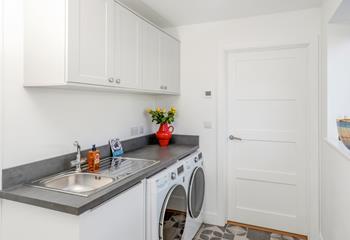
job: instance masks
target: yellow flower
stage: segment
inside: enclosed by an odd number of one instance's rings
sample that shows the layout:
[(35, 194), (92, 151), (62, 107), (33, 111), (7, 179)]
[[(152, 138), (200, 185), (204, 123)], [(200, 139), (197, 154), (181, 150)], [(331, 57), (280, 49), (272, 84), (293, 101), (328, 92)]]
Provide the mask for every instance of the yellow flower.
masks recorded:
[(174, 113), (176, 112), (176, 108), (175, 107), (171, 107), (170, 111)]
[(156, 111), (159, 112), (161, 112), (161, 108), (159, 106)]
[(163, 113), (166, 113), (166, 109), (164, 107), (162, 110)]
[(148, 112), (146, 113), (151, 113), (152, 109), (150, 108), (149, 107), (146, 111)]

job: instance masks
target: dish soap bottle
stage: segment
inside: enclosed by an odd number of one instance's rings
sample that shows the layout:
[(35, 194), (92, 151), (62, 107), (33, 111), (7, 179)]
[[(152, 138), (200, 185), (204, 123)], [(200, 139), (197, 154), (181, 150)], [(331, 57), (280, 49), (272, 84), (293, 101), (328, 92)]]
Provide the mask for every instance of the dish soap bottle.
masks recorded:
[(91, 172), (95, 172), (99, 170), (100, 168), (100, 151), (96, 149), (96, 147), (97, 146), (93, 145), (91, 150), (89, 151), (87, 156), (88, 164), (88, 171)]

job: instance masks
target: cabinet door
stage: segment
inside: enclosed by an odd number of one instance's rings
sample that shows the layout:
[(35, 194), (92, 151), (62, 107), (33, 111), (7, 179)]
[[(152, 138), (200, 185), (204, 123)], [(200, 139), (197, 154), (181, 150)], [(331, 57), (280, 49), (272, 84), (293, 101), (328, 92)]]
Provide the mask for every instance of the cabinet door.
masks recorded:
[(159, 30), (147, 23), (143, 21), (142, 28), (142, 85), (143, 89), (150, 90), (160, 90), (159, 71), (159, 60), (160, 62), (159, 55)]
[(81, 83), (96, 85), (109, 85), (113, 84), (112, 78), (113, 76), (113, 53), (112, 48), (113, 0), (86, 0), (82, 1), (76, 0), (70, 0), (68, 3), (68, 54), (68, 82)]
[(144, 184), (141, 183), (114, 198), (108, 202), (81, 216), (80, 223), (80, 240), (116, 240), (121, 239), (130, 240), (141, 240), (145, 239), (145, 230), (144, 223), (145, 217), (144, 200), (145, 202)]
[(140, 86), (140, 19), (134, 14), (128, 10), (122, 7), (118, 3), (114, 3), (114, 19), (115, 17), (114, 26), (114, 39), (113, 41), (115, 45), (114, 50), (114, 64), (115, 80), (116, 86), (130, 88), (139, 88)]
[(160, 80), (163, 90), (173, 93), (179, 93), (180, 89), (180, 46), (179, 42), (171, 37), (164, 33), (161, 33), (160, 42)]

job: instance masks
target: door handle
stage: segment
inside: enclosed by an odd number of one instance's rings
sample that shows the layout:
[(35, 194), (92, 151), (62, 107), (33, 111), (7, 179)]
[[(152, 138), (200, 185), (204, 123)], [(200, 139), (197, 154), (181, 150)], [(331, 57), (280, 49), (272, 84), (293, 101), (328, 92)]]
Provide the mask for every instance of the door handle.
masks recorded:
[(234, 135), (230, 135), (229, 138), (229, 140), (233, 140), (231, 141), (235, 140), (242, 141), (242, 138), (236, 137)]

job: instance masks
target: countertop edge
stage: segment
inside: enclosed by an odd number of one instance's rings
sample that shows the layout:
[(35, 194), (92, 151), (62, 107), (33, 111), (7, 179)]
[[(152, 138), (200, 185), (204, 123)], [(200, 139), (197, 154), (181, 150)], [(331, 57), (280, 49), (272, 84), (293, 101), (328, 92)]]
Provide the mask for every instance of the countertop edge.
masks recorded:
[(105, 203), (106, 201), (110, 200), (115, 197), (131, 188), (146, 179), (156, 174), (172, 165), (176, 162), (186, 157), (195, 152), (199, 149), (199, 145), (193, 145), (189, 150), (179, 155), (175, 158), (170, 159), (164, 164), (157, 165), (153, 168), (150, 168), (148, 173), (144, 173), (141, 177), (136, 177), (126, 182), (122, 185), (114, 188), (97, 198), (92, 200), (89, 202), (78, 207), (71, 206), (67, 204), (61, 204), (56, 202), (52, 202), (44, 200), (37, 198), (29, 197), (17, 194), (11, 192), (11, 189), (24, 187), (20, 185), (10, 189), (5, 189), (0, 192), (0, 199), (3, 199), (13, 201), (47, 209), (73, 215), (78, 216)]

